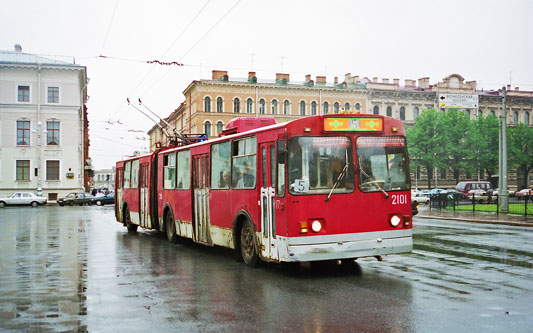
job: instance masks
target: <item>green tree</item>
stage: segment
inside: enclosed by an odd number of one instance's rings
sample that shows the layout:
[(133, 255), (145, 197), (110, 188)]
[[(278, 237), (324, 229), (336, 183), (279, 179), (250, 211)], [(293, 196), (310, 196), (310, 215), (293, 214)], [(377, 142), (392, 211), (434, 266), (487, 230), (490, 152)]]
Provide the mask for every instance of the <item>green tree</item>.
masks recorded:
[(498, 173), (499, 145), (499, 122), (497, 117), (488, 115), (487, 117), (480, 116), (477, 120), (473, 122), (472, 132), (468, 139), (471, 150), (470, 159), (472, 167), (470, 171), (478, 172), (482, 169), (487, 175), (487, 179), (489, 180)]
[(417, 118), (414, 126), (408, 130), (406, 134), (408, 145), (409, 154), (412, 162), (411, 167), (415, 170), (420, 166), (424, 167), (428, 173), (428, 188), (431, 188), (431, 180), (429, 176), (434, 168), (444, 166), (445, 164), (443, 140), (444, 136), (442, 129), (441, 122), (442, 114), (434, 109), (423, 110)]
[(513, 128), (509, 128), (508, 144), (509, 164), (511, 168), (516, 168), (517, 174), (522, 181), (519, 185), (518, 183), (519, 189), (528, 187), (529, 181), (528, 176), (533, 167), (533, 128), (530, 128), (527, 124), (519, 123)]
[(468, 162), (473, 158), (473, 148), (474, 148), (469, 139), (472, 135), (472, 129), (473, 127), (469, 117), (466, 113), (457, 109), (449, 109), (441, 118), (441, 122), (440, 126), (443, 134), (443, 139), (441, 143), (444, 150), (445, 165), (453, 174), (454, 178), (458, 183), (461, 170), (469, 169), (471, 163)]

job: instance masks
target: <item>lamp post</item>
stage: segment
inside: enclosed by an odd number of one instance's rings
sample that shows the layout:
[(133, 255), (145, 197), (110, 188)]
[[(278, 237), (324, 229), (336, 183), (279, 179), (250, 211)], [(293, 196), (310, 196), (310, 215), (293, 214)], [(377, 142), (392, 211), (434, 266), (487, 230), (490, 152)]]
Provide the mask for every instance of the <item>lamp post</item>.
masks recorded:
[(509, 213), (508, 189), (507, 176), (507, 138), (506, 111), (506, 89), (507, 88), (503, 87), (502, 94), (502, 115), (500, 118), (500, 130), (499, 141), (500, 153), (499, 155), (500, 159), (499, 164), (500, 168), (499, 173), (499, 188), (500, 192), (499, 194), (501, 199), (500, 203), (502, 213)]

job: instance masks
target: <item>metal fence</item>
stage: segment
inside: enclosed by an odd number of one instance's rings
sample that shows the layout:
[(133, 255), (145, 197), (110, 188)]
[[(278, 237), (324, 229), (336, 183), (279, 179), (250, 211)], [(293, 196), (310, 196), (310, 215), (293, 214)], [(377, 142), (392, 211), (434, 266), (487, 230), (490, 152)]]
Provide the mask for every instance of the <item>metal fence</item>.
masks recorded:
[[(429, 204), (431, 209), (443, 209), (457, 211), (486, 212), (492, 212), (498, 215), (502, 214), (500, 205), (499, 204), (499, 197), (485, 194), (481, 195), (477, 194), (473, 194), (469, 196), (464, 196), (459, 193), (439, 193), (431, 196)], [(509, 196), (509, 214), (515, 214), (527, 216), (533, 216), (533, 196), (526, 196), (519, 197)]]

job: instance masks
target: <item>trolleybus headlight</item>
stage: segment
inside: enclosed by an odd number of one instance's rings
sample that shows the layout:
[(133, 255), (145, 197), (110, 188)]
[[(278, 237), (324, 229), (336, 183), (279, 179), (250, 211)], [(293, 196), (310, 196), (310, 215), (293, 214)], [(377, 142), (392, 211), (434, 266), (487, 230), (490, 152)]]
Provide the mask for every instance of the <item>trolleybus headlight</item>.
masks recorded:
[(317, 233), (321, 231), (322, 227), (322, 223), (318, 220), (314, 220), (311, 225), (311, 228), (313, 232)]
[(398, 215), (392, 215), (389, 220), (390, 224), (394, 227), (397, 227), (403, 219)]

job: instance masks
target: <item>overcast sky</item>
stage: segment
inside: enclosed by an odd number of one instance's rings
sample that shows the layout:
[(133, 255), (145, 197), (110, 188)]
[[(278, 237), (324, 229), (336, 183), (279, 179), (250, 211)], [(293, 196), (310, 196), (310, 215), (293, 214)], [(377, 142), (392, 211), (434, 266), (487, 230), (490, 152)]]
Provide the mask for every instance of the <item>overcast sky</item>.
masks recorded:
[[(345, 73), (367, 77), (410, 79), (428, 77), (434, 83), (453, 73), (461, 74), (466, 81), (477, 80), (479, 88), (496, 89), (510, 83), (524, 90), (533, 90), (533, 1), (524, 0), (492, 1), (447, 0), (443, 1), (415, 1), (389, 0), (357, 1), (227, 0), (171, 1), (93, 0), (89, 1), (1, 0), (0, 15), (0, 50), (13, 50), (16, 43), (22, 44), (23, 52), (44, 55), (65, 55), (88, 68), (89, 88), (90, 154), (97, 169), (109, 168), (124, 156), (148, 146), (146, 131), (154, 125), (151, 121), (127, 105), (126, 98), (133, 100), (142, 99), (145, 104), (162, 117), (168, 116), (184, 99), (182, 92), (193, 79), (209, 78), (213, 69), (228, 70), (230, 77), (247, 77), (247, 72), (253, 69), (259, 78), (273, 79), (277, 71), (291, 74), (291, 81), (303, 81), (306, 74), (327, 76), (330, 83), (336, 75), (342, 80)], [(155, 60), (184, 63), (183, 67), (168, 67), (147, 64), (142, 61)]]

